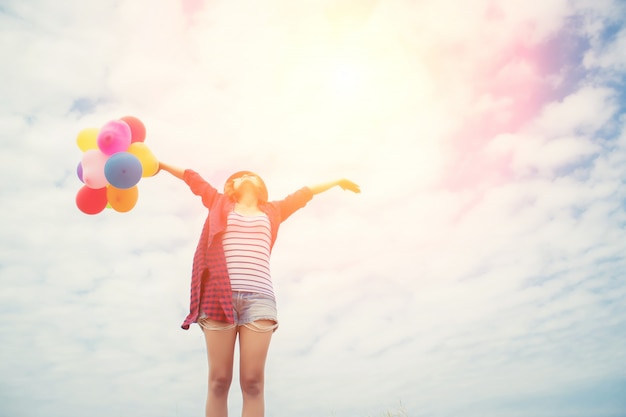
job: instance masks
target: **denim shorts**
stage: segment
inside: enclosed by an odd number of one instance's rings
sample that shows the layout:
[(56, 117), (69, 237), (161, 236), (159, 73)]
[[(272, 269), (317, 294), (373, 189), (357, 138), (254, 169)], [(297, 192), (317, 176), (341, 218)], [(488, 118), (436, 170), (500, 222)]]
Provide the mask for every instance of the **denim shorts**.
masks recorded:
[[(205, 330), (229, 330), (241, 326), (243, 326), (255, 331), (260, 332), (275, 331), (278, 327), (277, 311), (275, 299), (269, 295), (258, 293), (233, 291), (233, 308), (234, 322), (233, 324), (207, 319), (203, 312), (198, 320), (198, 324)], [(269, 320), (275, 322), (270, 325), (262, 325), (255, 322), (259, 320)]]

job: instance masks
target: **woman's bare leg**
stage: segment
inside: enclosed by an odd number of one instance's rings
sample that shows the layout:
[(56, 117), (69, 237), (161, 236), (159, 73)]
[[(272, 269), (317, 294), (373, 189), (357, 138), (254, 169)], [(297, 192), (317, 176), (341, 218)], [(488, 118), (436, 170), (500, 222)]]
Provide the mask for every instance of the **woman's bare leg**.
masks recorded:
[[(237, 328), (234, 327), (226, 330), (208, 330), (203, 327), (207, 349), (208, 365), (209, 369), (208, 384), (208, 392), (206, 406), (206, 417), (227, 417), (228, 411), (227, 403), (229, 390), (233, 374), (234, 347), (237, 335)], [(221, 326), (216, 322), (212, 322), (212, 326)]]
[(243, 398), (243, 404), (242, 417), (263, 417), (265, 409), (264, 396), (264, 381), (265, 365), (271, 339), (275, 322), (268, 320), (260, 320), (248, 326), (239, 326), (240, 362), (240, 381)]

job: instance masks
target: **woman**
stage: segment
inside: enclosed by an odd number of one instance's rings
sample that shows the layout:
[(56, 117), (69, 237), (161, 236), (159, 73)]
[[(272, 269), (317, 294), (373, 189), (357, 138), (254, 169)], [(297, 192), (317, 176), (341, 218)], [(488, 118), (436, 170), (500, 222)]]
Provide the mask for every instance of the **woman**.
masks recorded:
[(206, 417), (227, 417), (227, 399), (232, 378), (235, 343), (238, 335), (240, 354), (240, 381), (243, 397), (243, 417), (264, 416), (264, 375), (266, 358), (272, 334), (278, 326), (276, 305), (269, 267), (270, 254), (276, 238), (279, 225), (297, 210), (305, 206), (314, 196), (335, 186), (357, 193), (361, 192), (358, 185), (346, 179), (342, 179), (309, 187), (304, 187), (282, 200), (269, 202), (266, 186), (260, 176), (248, 171), (240, 171), (228, 177), (222, 194), (194, 171), (160, 163), (159, 170), (163, 170), (186, 182), (193, 193), (201, 197), (203, 203), (209, 210), (193, 260), (190, 312), (182, 325), (182, 329), (188, 329), (191, 323), (198, 323), (203, 331), (206, 343), (209, 369)]

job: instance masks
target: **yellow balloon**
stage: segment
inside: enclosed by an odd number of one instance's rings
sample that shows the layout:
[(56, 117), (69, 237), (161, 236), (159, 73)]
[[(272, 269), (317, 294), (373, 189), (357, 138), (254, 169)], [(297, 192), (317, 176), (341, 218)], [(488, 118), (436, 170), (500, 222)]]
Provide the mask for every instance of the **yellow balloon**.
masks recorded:
[(80, 150), (85, 151), (93, 149), (98, 149), (97, 142), (97, 137), (99, 132), (99, 128), (86, 128), (79, 132), (76, 141), (78, 146)]
[(138, 158), (142, 166), (142, 177), (150, 177), (155, 175), (158, 171), (159, 163), (157, 159), (145, 143), (141, 142), (132, 142), (127, 151), (132, 154)]
[(136, 185), (130, 188), (126, 189), (119, 189), (109, 185), (107, 187), (107, 198), (110, 205), (113, 209), (119, 212), (127, 212), (133, 209), (138, 199), (138, 188)]

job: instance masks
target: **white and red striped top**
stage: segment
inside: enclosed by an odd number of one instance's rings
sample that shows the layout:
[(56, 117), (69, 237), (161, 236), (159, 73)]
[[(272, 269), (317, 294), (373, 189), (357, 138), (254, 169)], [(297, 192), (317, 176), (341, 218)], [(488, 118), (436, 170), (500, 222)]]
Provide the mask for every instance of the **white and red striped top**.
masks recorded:
[(274, 297), (274, 294), (270, 271), (271, 232), (269, 218), (265, 215), (247, 216), (231, 211), (228, 216), (226, 228), (222, 240), (232, 290), (261, 293)]

